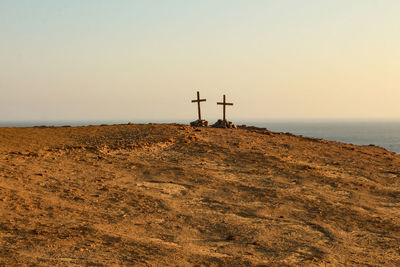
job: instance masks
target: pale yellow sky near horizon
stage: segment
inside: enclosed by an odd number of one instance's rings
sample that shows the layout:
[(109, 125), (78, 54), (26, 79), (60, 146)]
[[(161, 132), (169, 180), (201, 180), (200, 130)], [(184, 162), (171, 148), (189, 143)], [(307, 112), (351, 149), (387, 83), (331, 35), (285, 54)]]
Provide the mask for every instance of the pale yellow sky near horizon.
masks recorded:
[(59, 120), (176, 120), (196, 118), (196, 106), (190, 103), (198, 89), (207, 100), (203, 105), (203, 116), (211, 121), (221, 117), (221, 108), (215, 104), (225, 94), (235, 105), (228, 108), (228, 119), (371, 118), (400, 118), (400, 5), (400, 1), (374, 1), (370, 0), (338, 1), (233, 1), (182, 1), (75, 1), (6, 1), (0, 1), (0, 121)]

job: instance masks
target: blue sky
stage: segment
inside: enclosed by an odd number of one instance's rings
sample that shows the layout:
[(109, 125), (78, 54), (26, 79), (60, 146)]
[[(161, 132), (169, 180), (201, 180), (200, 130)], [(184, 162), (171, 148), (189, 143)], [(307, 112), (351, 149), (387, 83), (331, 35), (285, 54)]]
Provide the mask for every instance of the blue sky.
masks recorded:
[(120, 120), (191, 119), (196, 117), (196, 107), (190, 103), (198, 89), (207, 100), (203, 113), (208, 120), (220, 118), (221, 109), (214, 104), (225, 94), (236, 104), (228, 112), (231, 119), (320, 118), (399, 118), (400, 80), (398, 73), (400, 53), (400, 2), (363, 0), (343, 1), (237, 1), (187, 1), (148, 0), (144, 1), (15, 1), (1, 0), (0, 8), (0, 121), (55, 120)]

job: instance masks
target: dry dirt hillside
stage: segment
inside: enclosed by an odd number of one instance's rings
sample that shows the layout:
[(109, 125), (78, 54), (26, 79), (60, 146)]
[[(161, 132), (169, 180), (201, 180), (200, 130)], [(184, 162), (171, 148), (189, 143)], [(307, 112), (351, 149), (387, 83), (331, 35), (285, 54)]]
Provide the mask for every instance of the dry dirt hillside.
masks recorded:
[(78, 127), (0, 128), (0, 266), (38, 265), (43, 266), (317, 266), (400, 266), (400, 156), (375, 146), (357, 146), (281, 133), (274, 133), (258, 128), (220, 129), (194, 128), (182, 125), (161, 125), (123, 125)]

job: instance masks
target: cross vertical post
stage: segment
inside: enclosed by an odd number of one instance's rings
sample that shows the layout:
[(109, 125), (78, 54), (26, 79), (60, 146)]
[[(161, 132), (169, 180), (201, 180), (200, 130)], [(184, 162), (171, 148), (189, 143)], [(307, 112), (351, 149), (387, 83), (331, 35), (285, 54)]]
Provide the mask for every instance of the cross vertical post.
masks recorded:
[(223, 121), (226, 121), (226, 104), (225, 106), (226, 101), (226, 97), (227, 96), (223, 95), (223, 104), (224, 102), (223, 109)]
[(201, 112), (200, 103), (199, 99), (200, 101), (200, 94), (198, 90), (197, 93), (197, 99), (199, 102), (198, 103), (197, 101), (198, 107), (198, 117), (200, 121), (201, 119)]
[(198, 119), (199, 121), (203, 120), (201, 118), (201, 113), (200, 102), (204, 102), (207, 100), (205, 99), (200, 99), (200, 94), (198, 90), (197, 93), (197, 100), (192, 100), (191, 102), (193, 103), (197, 102), (198, 106)]

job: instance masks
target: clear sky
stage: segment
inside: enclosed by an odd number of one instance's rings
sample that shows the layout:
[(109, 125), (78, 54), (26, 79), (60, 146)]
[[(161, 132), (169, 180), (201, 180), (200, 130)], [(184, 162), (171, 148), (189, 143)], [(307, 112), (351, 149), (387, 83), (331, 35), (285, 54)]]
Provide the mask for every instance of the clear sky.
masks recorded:
[(332, 1), (310, 0), (251, 0), (84, 0), (0, 0), (0, 121), (59, 120), (165, 120), (196, 119), (197, 106), (190, 103), (198, 89), (207, 100), (203, 107), (203, 116), (211, 122), (221, 116), (221, 107), (216, 105), (224, 93), (236, 105), (228, 108), (228, 119), (369, 118), (400, 118), (400, 0), (338, 0)]

